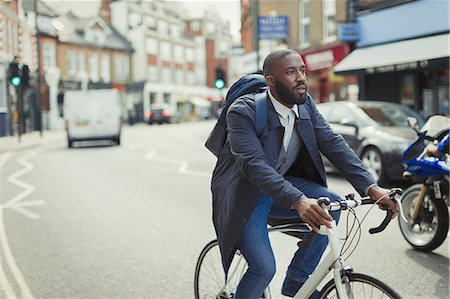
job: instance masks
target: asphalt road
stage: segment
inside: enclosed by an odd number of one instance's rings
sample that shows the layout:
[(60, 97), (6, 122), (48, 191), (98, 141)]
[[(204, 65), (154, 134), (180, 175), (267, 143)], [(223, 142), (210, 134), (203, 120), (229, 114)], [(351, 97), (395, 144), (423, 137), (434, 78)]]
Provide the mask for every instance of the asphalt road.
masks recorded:
[[(1, 298), (84, 299), (123, 298), (137, 299), (146, 298), (193, 298), (193, 279), (196, 260), (203, 246), (214, 237), (211, 215), (210, 175), (216, 159), (203, 146), (213, 121), (164, 125), (137, 125), (124, 128), (121, 147), (95, 143), (87, 143), (73, 149), (68, 149), (63, 135), (39, 146), (1, 154), (0, 217)], [(396, 221), (380, 235), (369, 235), (366, 230), (378, 225), (385, 215), (374, 208), (363, 224), (361, 240), (356, 251), (348, 260), (357, 272), (363, 272), (383, 280), (406, 298), (449, 298), (449, 259), (448, 242), (430, 254), (419, 253), (411, 249), (401, 235)], [(295, 249), (295, 239), (281, 235), (271, 238), (277, 257), (278, 273), (271, 285), (276, 298), (283, 298), (278, 292), (286, 265)], [(337, 175), (329, 175), (329, 184), (339, 195), (354, 192), (352, 187)], [(367, 209), (362, 207), (358, 214), (362, 216)]]

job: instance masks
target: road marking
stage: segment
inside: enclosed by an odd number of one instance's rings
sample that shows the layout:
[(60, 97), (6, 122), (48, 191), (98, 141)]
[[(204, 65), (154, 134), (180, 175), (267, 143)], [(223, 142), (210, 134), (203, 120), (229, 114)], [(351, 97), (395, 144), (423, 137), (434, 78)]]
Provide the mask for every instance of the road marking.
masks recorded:
[(9, 208), (13, 209), (17, 212), (29, 218), (34, 219), (38, 219), (41, 217), (37, 214), (32, 212), (25, 208), (26, 206), (42, 205), (46, 203), (42, 200), (23, 202), (23, 200), (30, 195), (35, 191), (35, 187), (18, 179), (20, 177), (34, 169), (34, 165), (28, 161), (30, 159), (36, 156), (36, 152), (34, 151), (19, 158), (17, 161), (20, 164), (25, 167), (7, 177), (7, 181), (20, 187), (23, 188), (22, 192), (10, 199), (4, 204), (3, 203), (3, 208)]
[[(9, 268), (21, 290), (21, 298), (33, 299), (33, 297), (25, 281), (22, 273), (18, 267), (13, 256), (9, 246), (5, 230), (3, 217), (4, 207), (0, 206), (0, 239), (2, 250)], [(14, 294), (10, 294), (10, 297), (6, 297), (9, 299), (16, 298)]]
[(5, 294), (6, 298), (11, 299), (15, 299), (17, 298), (6, 276), (6, 275), (3, 270), (3, 267), (0, 267), (0, 281), (2, 282), (1, 291), (3, 291)]
[(7, 152), (3, 154), (0, 157), (0, 170), (3, 169), (3, 165), (5, 165), (5, 164), (12, 155), (12, 152)]
[[(36, 156), (36, 152), (32, 151), (18, 158), (17, 162), (24, 167), (7, 177), (7, 181), (23, 189), (20, 193), (10, 199), (5, 203), (0, 205), (0, 242), (3, 254), (7, 264), (13, 277), (20, 289), (21, 294), (20, 298), (34, 299), (29, 288), (26, 283), (22, 273), (17, 265), (8, 243), (3, 216), (6, 209), (12, 209), (25, 216), (32, 219), (39, 219), (40, 215), (30, 211), (26, 207), (46, 204), (43, 200), (22, 201), (35, 191), (35, 187), (18, 179), (20, 177), (34, 169), (34, 164), (28, 161), (30, 159)], [(2, 280), (2, 289), (7, 299), (15, 299), (17, 298), (11, 285), (7, 278), (5, 273), (2, 268), (0, 272), (0, 277)], [(11, 154), (1, 155), (0, 162), (2, 166), (11, 156)]]
[(178, 173), (185, 175), (210, 178), (212, 173), (196, 171), (188, 170), (189, 164), (187, 161), (174, 159), (157, 157), (158, 152), (154, 150), (150, 150), (146, 155), (144, 159), (154, 161), (156, 162), (173, 164), (178, 165), (178, 170), (177, 168)]

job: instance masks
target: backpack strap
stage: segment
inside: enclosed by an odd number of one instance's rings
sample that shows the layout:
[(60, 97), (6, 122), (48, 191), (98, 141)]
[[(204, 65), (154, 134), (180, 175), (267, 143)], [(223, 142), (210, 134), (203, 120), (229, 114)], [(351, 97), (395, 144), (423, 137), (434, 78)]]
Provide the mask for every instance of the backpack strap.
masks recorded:
[(256, 132), (258, 137), (261, 137), (263, 131), (266, 125), (267, 121), (267, 93), (265, 92), (260, 92), (262, 93), (257, 93), (255, 94), (256, 116)]

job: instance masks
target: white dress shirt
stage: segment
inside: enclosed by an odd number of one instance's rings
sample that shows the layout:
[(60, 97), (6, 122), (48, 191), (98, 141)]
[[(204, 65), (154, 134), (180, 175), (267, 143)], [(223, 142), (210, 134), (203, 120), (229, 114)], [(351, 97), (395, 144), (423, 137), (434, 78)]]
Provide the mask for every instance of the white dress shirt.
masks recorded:
[(292, 108), (288, 108), (275, 99), (269, 89), (268, 91), (269, 97), (275, 109), (278, 114), (281, 125), (285, 128), (283, 139), (283, 145), (285, 150), (287, 151), (292, 134), (295, 122), (296, 117), (299, 117), (298, 113), (298, 109), (295, 103)]

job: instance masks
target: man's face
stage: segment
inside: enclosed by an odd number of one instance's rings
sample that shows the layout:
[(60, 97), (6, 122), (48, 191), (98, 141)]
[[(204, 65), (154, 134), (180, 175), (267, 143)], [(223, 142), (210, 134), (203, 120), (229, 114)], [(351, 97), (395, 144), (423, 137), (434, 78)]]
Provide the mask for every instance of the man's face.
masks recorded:
[(273, 80), (268, 80), (272, 93), (276, 99), (286, 106), (291, 107), (295, 104), (303, 104), (306, 100), (307, 85), (306, 84), (306, 71), (304, 62), (299, 55), (294, 54), (290, 54), (281, 59), (280, 62), (274, 68), (273, 75), (269, 76)]

